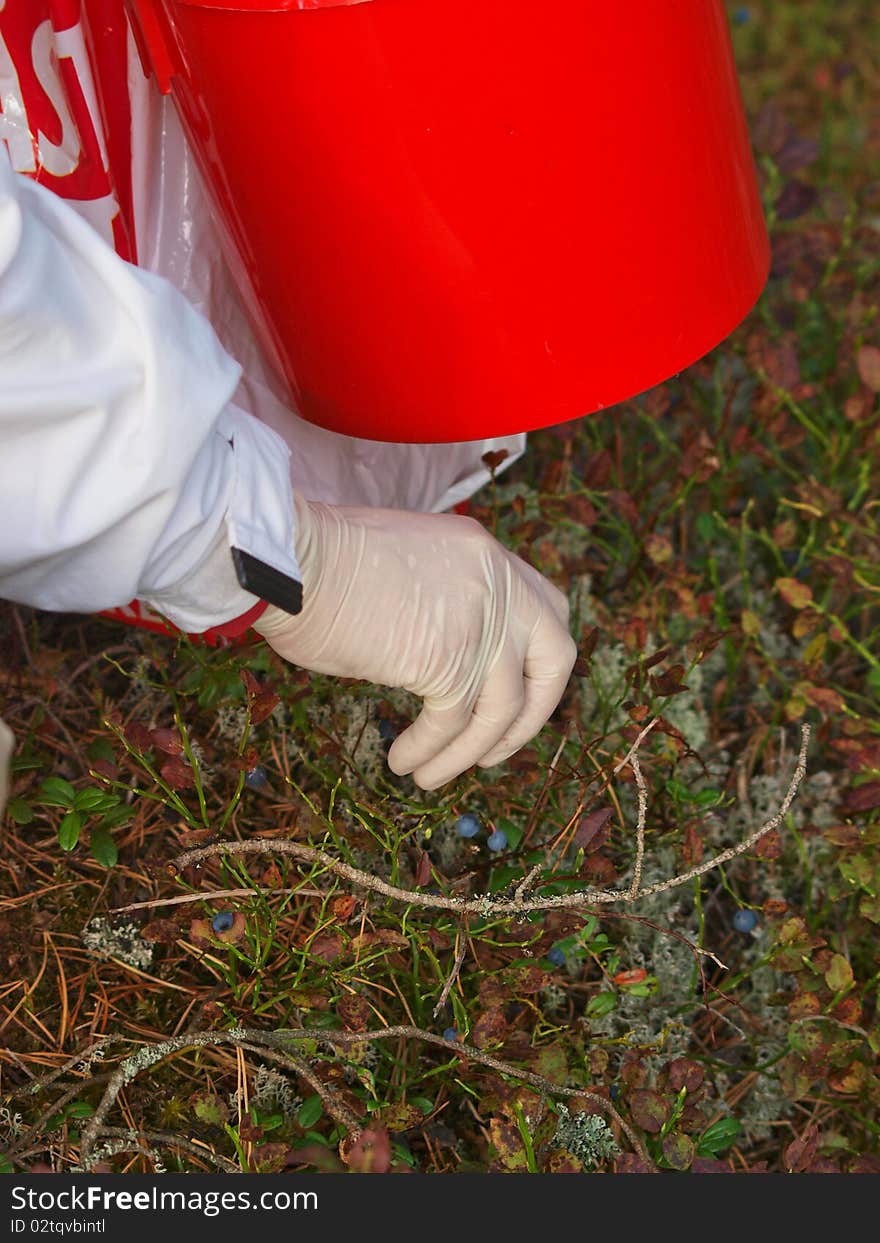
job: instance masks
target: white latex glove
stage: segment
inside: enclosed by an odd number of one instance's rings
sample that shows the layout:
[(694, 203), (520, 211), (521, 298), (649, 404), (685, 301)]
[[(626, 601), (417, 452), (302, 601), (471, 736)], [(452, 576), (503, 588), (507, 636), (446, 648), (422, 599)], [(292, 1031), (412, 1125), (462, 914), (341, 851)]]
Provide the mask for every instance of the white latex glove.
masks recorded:
[(576, 646), (567, 629), (568, 604), (561, 592), (533, 568), (507, 550), (471, 518), (372, 508), (333, 507), (296, 498), (296, 551), (303, 583), (303, 611), (295, 617), (271, 606), (254, 626), (283, 658), (305, 669), (410, 690), (425, 700), (417, 720), (396, 739), (387, 757), (390, 768), (399, 775), (410, 773), (421, 788), (436, 789), (476, 763), (484, 767), (500, 763), (528, 742), (544, 725), (563, 694), (576, 657)]

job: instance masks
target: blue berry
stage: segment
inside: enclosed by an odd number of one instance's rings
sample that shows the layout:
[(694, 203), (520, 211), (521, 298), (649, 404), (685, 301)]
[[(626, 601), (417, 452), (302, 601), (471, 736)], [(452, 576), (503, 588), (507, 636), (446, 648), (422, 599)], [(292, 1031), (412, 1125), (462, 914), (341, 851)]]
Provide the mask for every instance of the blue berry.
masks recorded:
[(392, 721), (386, 718), (380, 718), (378, 725), (378, 729), (381, 739), (386, 742), (392, 742), (398, 737), (398, 729)]
[(480, 832), (481, 824), (478, 818), (470, 813), (465, 813), (457, 819), (455, 826), (458, 835), (464, 838), (471, 838), (475, 836)]
[(497, 829), (488, 837), (486, 845), (489, 850), (495, 852), (504, 850), (508, 844), (506, 833), (501, 829)]
[(546, 958), (557, 967), (562, 967), (565, 963), (565, 955), (563, 950), (559, 946), (554, 946), (546, 953)]
[(252, 769), (248, 770), (245, 775), (245, 785), (251, 789), (258, 790), (262, 788), (267, 784), (268, 778), (265, 768), (261, 765), (257, 765)]
[(609, 1091), (610, 1097), (612, 1101), (617, 1101), (621, 1095), (620, 1088), (618, 1084), (611, 1084)]
[(443, 1033), (443, 1039), (450, 1041), (458, 1041), (459, 1035), (457, 1028), (453, 1027), (446, 1028)]
[(228, 931), (233, 927), (235, 917), (233, 912), (229, 911), (221, 911), (214, 916), (211, 923), (212, 929), (217, 935)]
[(751, 932), (756, 926), (758, 922), (758, 918), (754, 911), (747, 909), (740, 909), (734, 914), (733, 921), (733, 925), (736, 930), (743, 933)]
[(732, 16), (735, 24), (740, 25), (747, 24), (751, 18), (751, 10), (743, 5), (735, 10)]

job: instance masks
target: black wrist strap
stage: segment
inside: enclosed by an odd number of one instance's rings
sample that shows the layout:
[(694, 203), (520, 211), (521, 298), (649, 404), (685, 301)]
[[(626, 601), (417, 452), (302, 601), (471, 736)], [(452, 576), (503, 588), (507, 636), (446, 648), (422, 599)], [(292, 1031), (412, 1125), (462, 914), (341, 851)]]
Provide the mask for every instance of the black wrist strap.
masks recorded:
[(245, 590), (290, 614), (295, 615), (302, 611), (302, 584), (294, 578), (286, 575), (241, 549), (233, 547), (231, 551), (234, 567), (239, 584)]

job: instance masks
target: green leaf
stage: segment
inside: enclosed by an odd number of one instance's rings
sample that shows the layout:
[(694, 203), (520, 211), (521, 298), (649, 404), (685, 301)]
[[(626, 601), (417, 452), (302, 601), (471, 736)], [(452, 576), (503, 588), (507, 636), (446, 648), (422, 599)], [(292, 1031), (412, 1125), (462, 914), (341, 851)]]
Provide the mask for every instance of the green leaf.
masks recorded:
[(700, 1136), (697, 1147), (697, 1156), (710, 1158), (722, 1152), (731, 1146), (739, 1137), (743, 1128), (737, 1119), (729, 1117), (721, 1119), (712, 1125)]
[(695, 1153), (693, 1141), (686, 1135), (678, 1133), (672, 1133), (664, 1136), (661, 1147), (664, 1159), (671, 1168), (681, 1171), (688, 1169), (692, 1163)]
[(49, 777), (44, 780), (40, 788), (40, 799), (44, 804), (68, 807), (72, 807), (77, 793), (71, 783), (62, 778), (56, 777)]
[(131, 806), (122, 805), (111, 808), (102, 818), (100, 823), (102, 828), (110, 829), (128, 821), (135, 815), (135, 808)]
[(118, 860), (118, 850), (108, 830), (98, 825), (90, 831), (90, 852), (93, 858), (103, 866), (107, 868), (113, 868)]
[(23, 826), (28, 824), (34, 819), (35, 813), (29, 804), (23, 799), (19, 797), (15, 797), (8, 802), (7, 811), (9, 815), (16, 824)]
[(617, 1004), (617, 995), (612, 992), (601, 992), (591, 998), (585, 1009), (585, 1013), (591, 1017), (600, 1018), (614, 1010)]
[(64, 851), (72, 851), (78, 843), (82, 826), (82, 821), (78, 812), (70, 811), (63, 818), (59, 827), (58, 834), (59, 844)]
[(319, 1095), (313, 1095), (304, 1101), (297, 1114), (297, 1122), (306, 1130), (313, 1126), (323, 1114), (323, 1104)]
[(76, 792), (73, 805), (75, 810), (88, 812), (105, 811), (118, 804), (120, 798), (116, 795), (108, 794), (101, 790), (94, 787), (90, 787)]
[(112, 746), (106, 738), (97, 738), (90, 743), (86, 750), (86, 754), (88, 758), (94, 761), (103, 760), (111, 763), (115, 763), (115, 754)]
[(85, 1101), (75, 1101), (66, 1107), (64, 1115), (68, 1118), (82, 1118), (91, 1117), (94, 1113), (94, 1109), (92, 1105)]
[(829, 967), (826, 971), (824, 976), (826, 984), (835, 994), (851, 988), (854, 981), (853, 971), (847, 959), (842, 954), (834, 954)]
[(703, 512), (698, 515), (696, 521), (696, 528), (699, 535), (702, 540), (707, 543), (711, 543), (715, 539), (716, 533), (716, 523), (712, 514)]

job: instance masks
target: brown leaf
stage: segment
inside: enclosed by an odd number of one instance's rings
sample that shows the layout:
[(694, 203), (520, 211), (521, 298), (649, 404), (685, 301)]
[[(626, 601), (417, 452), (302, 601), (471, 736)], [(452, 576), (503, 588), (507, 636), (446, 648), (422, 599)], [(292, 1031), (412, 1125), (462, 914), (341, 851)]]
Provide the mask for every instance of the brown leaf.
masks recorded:
[(792, 178), (785, 185), (776, 203), (776, 212), (779, 220), (793, 220), (805, 214), (814, 206), (818, 198), (818, 191), (814, 186), (797, 178)]
[(309, 953), (327, 962), (332, 962), (342, 954), (345, 943), (341, 935), (333, 933), (322, 933), (315, 937), (309, 944), (307, 948)]
[(503, 1041), (508, 1031), (508, 1025), (501, 1009), (491, 1009), (480, 1014), (475, 1023), (471, 1035), (471, 1042), (478, 1048), (482, 1049)]
[(686, 825), (681, 848), (682, 859), (687, 865), (691, 866), (700, 862), (704, 853), (704, 845), (696, 822), (692, 821)]
[(880, 393), (880, 348), (872, 345), (863, 345), (858, 351), (856, 358), (856, 363), (859, 376), (863, 383), (875, 393)]
[(659, 697), (666, 697), (678, 694), (689, 689), (681, 680), (684, 675), (684, 666), (677, 664), (670, 667), (670, 669), (656, 676), (652, 675), (649, 680), (655, 695)]
[(769, 860), (779, 858), (783, 851), (783, 843), (782, 838), (778, 830), (774, 829), (763, 836), (755, 845), (754, 852), (757, 857)]
[(499, 466), (506, 460), (509, 455), (505, 448), (500, 450), (488, 451), (482, 455), (481, 460), (486, 467), (492, 472), (496, 471)]
[(505, 1170), (523, 1172), (527, 1171), (527, 1161), (522, 1139), (517, 1126), (501, 1118), (495, 1117), (489, 1121), (489, 1133), (496, 1160)]
[(587, 460), (581, 477), (583, 484), (587, 489), (595, 491), (605, 488), (611, 477), (613, 463), (610, 451), (606, 449), (602, 449)]
[(790, 1172), (796, 1173), (803, 1172), (813, 1160), (816, 1154), (818, 1146), (818, 1128), (812, 1124), (806, 1128), (802, 1134), (794, 1139), (785, 1149), (783, 1157), (786, 1169)]
[(350, 895), (336, 897), (331, 904), (331, 910), (334, 917), (341, 920), (347, 920), (353, 913), (356, 907), (356, 899)]
[(365, 1031), (369, 1027), (372, 1016), (372, 1009), (367, 1000), (363, 997), (356, 994), (348, 994), (339, 999), (336, 1005), (337, 1012), (344, 1026), (350, 1030), (356, 1032)]
[(252, 1152), (252, 1161), (255, 1171), (261, 1174), (267, 1174), (278, 1173), (285, 1168), (290, 1150), (287, 1145), (281, 1142), (267, 1142), (257, 1145)]
[(432, 862), (430, 856), (427, 851), (422, 851), (419, 857), (415, 873), (415, 886), (420, 887), (427, 885), (431, 879), (432, 873)]
[(165, 918), (155, 918), (141, 928), (141, 934), (143, 939), (153, 943), (157, 943), (169, 945), (176, 942), (181, 933), (180, 927), (172, 920)]
[(610, 831), (609, 821), (614, 813), (611, 807), (603, 807), (585, 815), (579, 821), (573, 837), (573, 845), (591, 853), (599, 849), (607, 839)]
[(863, 1063), (854, 1061), (844, 1068), (828, 1075), (828, 1083), (832, 1090), (842, 1095), (858, 1095), (864, 1090), (868, 1077), (868, 1070)]
[(398, 1102), (382, 1110), (381, 1115), (381, 1123), (392, 1133), (397, 1135), (420, 1125), (424, 1119), (424, 1113), (416, 1106), (402, 1102)]
[(609, 501), (621, 517), (633, 527), (638, 527), (640, 523), (640, 517), (638, 509), (631, 495), (623, 490), (613, 489), (608, 491), (607, 496)]

